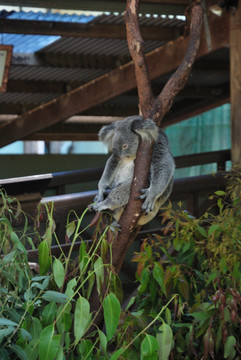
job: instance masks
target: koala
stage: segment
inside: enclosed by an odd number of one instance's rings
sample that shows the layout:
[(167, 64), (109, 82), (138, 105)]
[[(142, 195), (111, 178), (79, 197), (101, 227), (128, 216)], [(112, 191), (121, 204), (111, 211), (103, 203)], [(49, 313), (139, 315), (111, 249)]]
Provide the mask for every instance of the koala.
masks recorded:
[(140, 198), (144, 200), (142, 207), (143, 212), (138, 222), (138, 225), (143, 225), (150, 221), (157, 213), (161, 206), (168, 198), (172, 190), (175, 165), (173, 157), (170, 151), (167, 138), (164, 132), (150, 119), (145, 120), (140, 116), (132, 116), (126, 118), (102, 127), (99, 133), (99, 139), (108, 145), (108, 147), (112, 154), (107, 161), (101, 178), (98, 185), (98, 193), (91, 208), (98, 212), (108, 209), (113, 213), (114, 219), (118, 222), (125, 207), (129, 200), (130, 192), (134, 171), (134, 162), (140, 141), (150, 142), (154, 141), (154, 146), (149, 176), (149, 181), (148, 188), (141, 190)]

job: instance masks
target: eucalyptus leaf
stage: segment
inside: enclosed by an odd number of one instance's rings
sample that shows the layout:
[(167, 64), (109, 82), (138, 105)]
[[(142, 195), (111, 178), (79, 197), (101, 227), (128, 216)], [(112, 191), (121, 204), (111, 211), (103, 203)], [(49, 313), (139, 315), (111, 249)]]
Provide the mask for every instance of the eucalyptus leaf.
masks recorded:
[(159, 358), (159, 360), (168, 360), (171, 350), (172, 346), (173, 338), (172, 328), (171, 330), (170, 326), (165, 323), (163, 323), (159, 328), (160, 333), (157, 334), (156, 337), (159, 344), (158, 354)]
[(67, 302), (69, 299), (67, 295), (56, 291), (47, 290), (42, 296), (43, 299), (49, 302), (55, 302), (63, 304)]
[(105, 298), (103, 302), (104, 318), (106, 328), (107, 338), (108, 341), (112, 338), (117, 328), (119, 321), (121, 312), (121, 308), (120, 303), (115, 294), (113, 293), (109, 293)]
[(234, 358), (236, 354), (235, 345), (236, 347), (236, 339), (233, 335), (229, 335), (231, 336), (228, 336), (225, 342), (224, 347), (224, 358), (226, 359), (228, 358), (230, 360), (234, 359)]
[(159, 264), (155, 264), (153, 271), (153, 276), (161, 288), (164, 294), (166, 295), (166, 289), (164, 281), (164, 273), (162, 269), (157, 265)]
[(110, 359), (111, 360), (118, 360), (120, 356), (123, 352), (124, 350), (121, 348), (119, 349), (113, 353)]
[(71, 236), (74, 232), (76, 227), (75, 225), (75, 221), (70, 222), (72, 223), (67, 224), (66, 229), (66, 234), (68, 237), (69, 239)]
[(3, 257), (2, 261), (4, 265), (9, 263), (16, 255), (17, 251), (15, 250), (13, 250), (13, 251), (9, 253)]
[(53, 263), (53, 273), (55, 282), (59, 288), (61, 288), (64, 282), (65, 276), (65, 270), (63, 265), (60, 260), (56, 258)]
[(40, 275), (43, 275), (47, 273), (49, 269), (51, 264), (50, 251), (48, 244), (46, 240), (45, 240), (41, 242), (39, 246), (39, 261), (40, 271)]
[(74, 328), (75, 344), (77, 344), (86, 331), (91, 321), (90, 305), (88, 301), (88, 300), (81, 296), (80, 296), (77, 301), (76, 303), (74, 315)]
[(197, 229), (201, 235), (204, 235), (202, 236), (207, 237), (207, 233), (205, 229), (203, 229), (205, 228), (199, 225), (197, 225)]
[(12, 351), (18, 356), (18, 359), (23, 360), (29, 360), (27, 355), (23, 348), (16, 344), (10, 344), (10, 346), (9, 346)]
[(102, 350), (104, 353), (105, 354), (106, 354), (107, 348), (107, 341), (108, 343), (106, 335), (99, 329), (98, 330), (98, 334), (100, 342), (100, 346)]
[(208, 230), (208, 235), (210, 236), (217, 231), (220, 227), (219, 225), (215, 224), (214, 224), (210, 226)]
[(74, 290), (77, 284), (77, 282), (76, 278), (71, 279), (67, 284), (67, 286), (65, 292), (65, 293), (68, 298), (73, 298), (74, 294)]
[(91, 340), (87, 339), (85, 340), (81, 340), (80, 345), (79, 343), (78, 349), (82, 357), (80, 359), (90, 360), (94, 359), (92, 358), (92, 354), (94, 346)]
[(226, 192), (225, 192), (221, 190), (217, 190), (219, 191), (215, 191), (215, 194), (219, 196), (223, 196), (226, 195)]
[(102, 257), (98, 257), (94, 264), (94, 271), (96, 276), (97, 290), (100, 295), (101, 293), (101, 292), (104, 276), (104, 267), (103, 262), (101, 258)]
[(25, 350), (25, 351), (27, 355), (29, 360), (37, 360), (39, 356), (39, 338), (34, 338), (30, 343), (26, 345)]
[(11, 234), (11, 239), (14, 244), (16, 247), (18, 249), (25, 254), (27, 254), (27, 252), (24, 246), (21, 242), (18, 236), (15, 232), (12, 231)]
[(39, 360), (53, 360), (55, 359), (58, 352), (60, 345), (61, 337), (60, 333), (59, 335), (54, 335), (54, 325), (52, 324), (43, 329), (40, 336), (39, 343)]
[(141, 360), (148, 359), (150, 359), (156, 352), (156, 359), (157, 357), (157, 350), (159, 349), (159, 345), (157, 340), (154, 336), (146, 334), (141, 344)]
[(9, 336), (10, 334), (14, 332), (16, 328), (13, 326), (9, 326), (7, 328), (1, 329), (0, 330), (0, 344), (2, 343), (3, 339)]
[(31, 334), (26, 330), (23, 328), (20, 329), (21, 333), (21, 334), (24, 340), (27, 340), (29, 342), (33, 339)]
[(0, 348), (0, 359), (3, 360), (9, 360), (9, 354), (6, 349), (2, 348)]
[(42, 325), (39, 319), (35, 317), (31, 316), (33, 317), (28, 317), (24, 320), (23, 324), (23, 328), (29, 332), (33, 338), (38, 339), (41, 333), (42, 329)]
[(52, 302), (45, 306), (42, 312), (42, 319), (44, 326), (45, 326), (49, 325), (53, 323), (57, 312), (57, 304), (54, 302)]
[(0, 318), (0, 326), (18, 326), (18, 325), (17, 323), (5, 318)]
[(88, 282), (88, 286), (86, 294), (86, 298), (89, 299), (91, 295), (92, 290), (95, 283), (95, 275), (92, 271), (88, 271), (88, 277), (89, 275)]
[(200, 321), (204, 321), (210, 318), (214, 314), (215, 310), (209, 310), (211, 311), (206, 312), (208, 311), (203, 312), (199, 311), (201, 312), (194, 312), (190, 314), (192, 316), (196, 319)]
[(57, 360), (65, 360), (65, 357), (64, 352), (62, 347), (60, 347), (57, 354), (56, 359)]

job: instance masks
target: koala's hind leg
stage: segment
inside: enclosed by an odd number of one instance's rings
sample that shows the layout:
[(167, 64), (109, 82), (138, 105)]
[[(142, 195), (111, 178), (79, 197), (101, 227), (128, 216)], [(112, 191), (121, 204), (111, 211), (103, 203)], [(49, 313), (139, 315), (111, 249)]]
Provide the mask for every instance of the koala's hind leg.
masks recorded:
[(98, 212), (108, 209), (110, 210), (114, 210), (124, 206), (128, 203), (130, 192), (130, 184), (124, 184), (119, 186), (118, 186), (111, 190), (107, 197), (104, 200), (93, 205), (93, 209)]

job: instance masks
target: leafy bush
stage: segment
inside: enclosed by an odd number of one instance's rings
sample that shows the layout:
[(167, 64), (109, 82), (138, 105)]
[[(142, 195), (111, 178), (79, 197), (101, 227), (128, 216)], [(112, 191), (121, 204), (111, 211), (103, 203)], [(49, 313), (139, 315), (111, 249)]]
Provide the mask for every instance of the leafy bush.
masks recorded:
[[(30, 236), (27, 217), (23, 214), (17, 201), (7, 196), (4, 190), (0, 191), (3, 206), (0, 211), (0, 234), (2, 254), (0, 261), (1, 282), (0, 289), (0, 356), (1, 360), (10, 359), (48, 360), (55, 359), (91, 359), (93, 353), (100, 359), (107, 359), (107, 342), (111, 341), (116, 330), (120, 315), (120, 302), (117, 297), (112, 291), (121, 296), (118, 279), (111, 270), (110, 266), (104, 264), (99, 253), (104, 254), (109, 246), (105, 237), (108, 227), (104, 232), (88, 249), (84, 241), (80, 244), (77, 266), (72, 262), (71, 257), (76, 240), (80, 238), (85, 229), (80, 230), (85, 212), (80, 218), (75, 214), (75, 220), (67, 222), (66, 237), (72, 240), (68, 257), (62, 252), (60, 257), (56, 258), (51, 255), (51, 246), (53, 237), (58, 242), (54, 232), (55, 226), (53, 218), (53, 205), (46, 206), (48, 217), (45, 233), (41, 236), (36, 229)], [(92, 289), (96, 280), (97, 290), (100, 295), (104, 282), (104, 274), (108, 275), (107, 287), (108, 293), (103, 300), (103, 304), (105, 319), (106, 335), (99, 329), (90, 332), (90, 328), (96, 314), (91, 314), (89, 300)], [(35, 274), (30, 268), (28, 261), (28, 254), (24, 244), (30, 243), (33, 250), (35, 248), (32, 238), (39, 240), (39, 274)], [(25, 223), (24, 230), (16, 231), (12, 224), (20, 215), (25, 217)]]
[[(241, 227), (241, 178), (236, 172), (228, 178), (227, 192), (218, 191), (214, 194), (217, 199), (216, 209), (212, 208), (199, 219), (194, 218), (181, 209), (181, 203), (179, 209), (174, 211), (171, 206), (166, 208), (166, 217), (169, 221), (164, 232), (169, 233), (169, 237), (156, 235), (144, 241), (140, 253), (136, 254), (134, 259), (138, 264), (138, 278), (140, 282), (137, 301), (139, 310), (148, 317), (154, 317), (163, 306), (176, 294), (175, 300), (166, 307), (163, 318), (158, 321), (152, 329), (153, 334), (158, 334), (158, 327), (164, 320), (169, 326), (171, 345), (168, 351), (171, 359), (240, 359), (241, 353), (240, 335), (241, 331)], [(160, 357), (160, 359), (167, 359), (167, 357)]]
[[(66, 240), (71, 243), (67, 257), (59, 246), (62, 254), (57, 258), (51, 254), (51, 247), (53, 239), (58, 243), (55, 233), (55, 225), (53, 217), (53, 205), (49, 204), (45, 209), (47, 216), (46, 229), (43, 235), (38, 232), (39, 220), (43, 213), (40, 208), (36, 222), (36, 228), (32, 230), (28, 223), (28, 216), (23, 213), (17, 200), (8, 196), (4, 190), (0, 190), (2, 207), (0, 211), (0, 238), (2, 251), (0, 261), (1, 282), (0, 287), (0, 360), (17, 359), (28, 360), (95, 359), (118, 359), (134, 341), (133, 339), (129, 344), (116, 342), (121, 332), (121, 313), (122, 289), (121, 284), (110, 264), (103, 263), (107, 253), (111, 250), (111, 245), (108, 241), (110, 226), (106, 227), (100, 236), (100, 225), (97, 226), (95, 239), (89, 244), (82, 240), (76, 261), (72, 255), (75, 243), (86, 229), (81, 229), (84, 216), (87, 210), (79, 217), (75, 212), (68, 215), (66, 230)], [(103, 310), (105, 331), (93, 325), (100, 309), (96, 313), (90, 310), (90, 297), (95, 285)], [(32, 250), (38, 249), (38, 265), (33, 268), (39, 272), (38, 275), (31, 269), (26, 248), (30, 244)], [(17, 224), (19, 217), (24, 217), (25, 221), (23, 229), (19, 230)]]
[[(240, 217), (241, 213), (240, 176), (231, 176), (226, 192), (218, 191), (212, 198), (217, 200), (215, 206), (198, 219), (194, 218), (180, 207), (176, 211), (169, 205), (165, 210), (165, 218), (168, 222), (163, 230), (163, 235), (154, 235), (143, 241), (140, 252), (135, 254), (134, 260), (137, 264), (137, 289), (129, 299), (121, 307), (122, 297), (122, 289), (120, 281), (111, 265), (111, 242), (108, 234), (112, 230), (110, 226), (102, 228), (101, 219), (97, 225), (94, 240), (90, 243), (82, 241), (84, 212), (80, 217), (72, 211), (67, 218), (66, 239), (70, 244), (70, 250), (67, 256), (61, 251), (59, 258), (51, 254), (51, 246), (54, 239), (58, 244), (53, 217), (53, 205), (48, 205), (45, 210), (48, 217), (44, 234), (38, 231), (38, 217), (33, 231), (30, 227), (27, 216), (21, 211), (19, 203), (7, 195), (4, 190), (0, 190), (1, 203), (0, 216), (0, 236), (2, 255), (0, 259), (1, 282), (0, 287), (0, 359), (44, 360), (85, 359), (140, 359), (144, 360), (167, 359), (240, 359), (241, 353), (240, 335), (241, 289), (240, 279), (241, 275), (241, 228)], [(92, 312), (93, 288), (103, 307), (104, 327), (97, 327), (96, 322), (100, 310)], [(29, 246), (33, 249), (38, 248), (39, 274), (30, 268), (27, 250)], [(25, 219), (25, 225), (20, 231), (15, 224), (20, 216)], [(75, 242), (81, 240), (78, 254), (73, 256)], [(110, 264), (106, 263), (106, 259), (110, 253)]]

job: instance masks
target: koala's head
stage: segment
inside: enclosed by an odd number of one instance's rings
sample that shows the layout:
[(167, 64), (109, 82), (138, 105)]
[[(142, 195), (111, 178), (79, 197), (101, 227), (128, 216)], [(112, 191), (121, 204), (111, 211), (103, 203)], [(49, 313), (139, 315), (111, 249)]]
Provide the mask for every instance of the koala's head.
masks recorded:
[(118, 157), (123, 158), (125, 157), (134, 159), (136, 155), (137, 150), (140, 140), (147, 142), (157, 141), (158, 135), (158, 128), (154, 122), (149, 119), (145, 120), (139, 116), (132, 116), (123, 120), (117, 121), (106, 126), (102, 127), (99, 133), (99, 139), (108, 145), (109, 151), (113, 151), (114, 154)]

